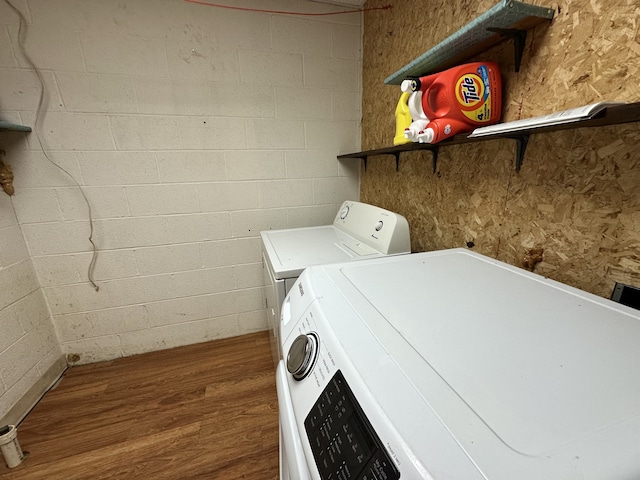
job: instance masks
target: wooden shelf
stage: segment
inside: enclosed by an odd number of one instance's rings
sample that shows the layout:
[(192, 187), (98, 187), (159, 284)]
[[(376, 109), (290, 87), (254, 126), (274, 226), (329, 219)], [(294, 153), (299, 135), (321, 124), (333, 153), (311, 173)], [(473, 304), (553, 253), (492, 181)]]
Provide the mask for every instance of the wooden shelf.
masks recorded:
[(0, 131), (10, 131), (27, 132), (31, 132), (32, 128), (31, 127), (15, 124), (8, 122), (0, 120)]
[(440, 71), (461, 64), (506, 39), (513, 39), (515, 48), (515, 72), (519, 71), (520, 63), (525, 43), (527, 30), (541, 23), (551, 21), (555, 13), (553, 9), (529, 4), (513, 0), (501, 0), (498, 4), (396, 72), (385, 79), (384, 84), (400, 85), (406, 77), (416, 77)]
[(541, 126), (524, 129), (516, 132), (500, 133), (479, 137), (469, 138), (467, 134), (459, 134), (447, 140), (434, 144), (409, 143), (391, 147), (370, 150), (347, 154), (339, 155), (337, 159), (356, 158), (362, 158), (366, 169), (368, 156), (393, 155), (396, 160), (396, 170), (399, 166), (399, 157), (402, 152), (425, 150), (431, 151), (433, 158), (433, 171), (436, 172), (438, 152), (440, 148), (456, 145), (474, 143), (485, 141), (501, 139), (511, 139), (517, 141), (516, 170), (519, 171), (523, 161), (529, 135), (569, 129), (596, 127), (635, 122), (640, 121), (640, 102), (607, 107), (589, 118), (568, 123), (548, 126)]

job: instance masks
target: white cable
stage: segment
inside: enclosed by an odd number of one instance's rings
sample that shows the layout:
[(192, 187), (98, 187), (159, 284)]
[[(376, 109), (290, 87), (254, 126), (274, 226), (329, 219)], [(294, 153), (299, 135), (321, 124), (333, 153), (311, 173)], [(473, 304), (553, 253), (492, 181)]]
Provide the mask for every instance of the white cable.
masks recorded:
[(88, 278), (95, 291), (99, 291), (99, 286), (94, 282), (93, 277), (98, 251), (95, 243), (93, 239), (94, 230), (92, 212), (90, 203), (83, 188), (75, 178), (65, 169), (52, 160), (49, 155), (45, 146), (44, 136), (40, 135), (42, 123), (47, 110), (43, 111), (44, 103), (45, 86), (44, 77), (27, 52), (24, 43), (26, 36), (28, 25), (23, 13), (11, 3), (10, 0), (5, 0), (5, 3), (20, 17), (20, 24), (18, 34), (18, 43), (22, 54), (29, 64), (37, 76), (40, 83), (40, 94), (35, 119), (34, 132), (43, 153), (47, 160), (69, 177), (81, 193), (87, 206), (90, 229), (90, 233), (88, 239), (92, 246), (92, 258), (88, 268)]

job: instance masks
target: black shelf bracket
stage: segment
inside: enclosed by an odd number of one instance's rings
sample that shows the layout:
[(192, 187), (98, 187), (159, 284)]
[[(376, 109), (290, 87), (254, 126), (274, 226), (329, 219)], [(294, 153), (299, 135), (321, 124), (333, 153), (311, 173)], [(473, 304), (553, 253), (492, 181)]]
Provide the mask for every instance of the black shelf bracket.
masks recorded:
[(435, 174), (437, 170), (437, 163), (439, 151), (439, 147), (434, 147), (429, 149), (431, 151), (432, 155), (433, 173)]
[(400, 156), (400, 152), (394, 152), (393, 154), (395, 158), (396, 168), (396, 172), (399, 172), (399, 166)]
[(514, 47), (515, 53), (515, 72), (519, 72), (526, 41), (526, 37), (527, 33), (526, 30), (516, 29), (494, 28), (487, 28), (488, 31), (499, 34), (503, 37), (508, 38), (513, 40)]
[(510, 137), (516, 140), (516, 163), (515, 167), (517, 172), (519, 172), (523, 162), (526, 149), (529, 139), (529, 134), (524, 134), (518, 136)]

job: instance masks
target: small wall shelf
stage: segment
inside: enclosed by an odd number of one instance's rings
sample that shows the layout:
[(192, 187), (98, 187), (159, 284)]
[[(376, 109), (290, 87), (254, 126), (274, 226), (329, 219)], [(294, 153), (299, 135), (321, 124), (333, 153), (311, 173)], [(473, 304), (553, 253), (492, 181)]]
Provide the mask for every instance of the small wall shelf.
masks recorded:
[(469, 138), (467, 134), (461, 134), (447, 140), (434, 144), (409, 143), (401, 145), (341, 155), (337, 159), (360, 158), (364, 161), (365, 171), (367, 164), (367, 158), (371, 156), (384, 155), (394, 155), (396, 162), (396, 171), (399, 167), (399, 158), (401, 153), (410, 151), (427, 150), (432, 153), (433, 161), (433, 171), (436, 172), (438, 153), (439, 149), (449, 146), (501, 139), (509, 139), (517, 141), (516, 164), (516, 171), (520, 171), (530, 134), (535, 134), (570, 129), (594, 127), (636, 122), (640, 122), (640, 102), (611, 106), (603, 109), (591, 117), (564, 124), (540, 126), (523, 129), (516, 132), (500, 133), (478, 137)]
[(527, 30), (543, 22), (551, 22), (555, 13), (553, 9), (537, 6), (514, 0), (502, 0), (498, 4), (396, 72), (385, 79), (384, 84), (400, 85), (405, 78), (420, 76), (444, 70), (450, 67), (461, 64), (506, 39), (513, 39), (515, 48), (515, 72), (519, 71), (520, 64), (525, 43)]
[(8, 122), (0, 120), (0, 131), (10, 131), (27, 132), (31, 132), (32, 128), (31, 127), (15, 124)]

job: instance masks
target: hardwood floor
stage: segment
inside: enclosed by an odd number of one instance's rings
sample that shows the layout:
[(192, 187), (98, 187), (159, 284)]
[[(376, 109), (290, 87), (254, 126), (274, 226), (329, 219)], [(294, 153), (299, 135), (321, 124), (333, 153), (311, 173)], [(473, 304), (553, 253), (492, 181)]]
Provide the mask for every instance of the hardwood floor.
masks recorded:
[(278, 422), (275, 378), (267, 333), (261, 333), (129, 357), (108, 362), (70, 368), (57, 387), (50, 391), (18, 428), (18, 438), (24, 451), (30, 452), (29, 458), (15, 469), (9, 470), (0, 458), (0, 480), (27, 479), (31, 480), (80, 479), (278, 479)]

